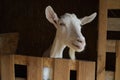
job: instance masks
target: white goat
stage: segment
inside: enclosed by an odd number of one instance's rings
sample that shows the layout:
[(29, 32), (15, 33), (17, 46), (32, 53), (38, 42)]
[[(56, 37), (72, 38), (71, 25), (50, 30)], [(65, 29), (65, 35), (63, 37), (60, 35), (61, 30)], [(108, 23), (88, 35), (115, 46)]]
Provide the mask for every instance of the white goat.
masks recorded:
[[(54, 11), (51, 6), (48, 6), (45, 11), (46, 17), (50, 23), (52, 23), (55, 27), (57, 29), (55, 38), (49, 54), (50, 54), (50, 57), (53, 58), (62, 58), (63, 56), (63, 51), (66, 46), (70, 48), (69, 53), (71, 59), (74, 60), (75, 60), (75, 52), (80, 52), (84, 50), (86, 43), (85, 39), (81, 32), (81, 27), (82, 29), (81, 25), (84, 25), (90, 22), (95, 18), (97, 14), (95, 13), (91, 14), (93, 15), (87, 16), (85, 17), (80, 19), (78, 18), (77, 17), (75, 14), (71, 14), (67, 13), (65, 14), (59, 18), (58, 17), (56, 13)], [(49, 74), (51, 74), (50, 72), (50, 68), (46, 67), (45, 67), (43, 71), (43, 79), (45, 80), (49, 80), (47, 79), (51, 80)], [(47, 54), (48, 56), (48, 53)]]
[(54, 11), (51, 6), (48, 6), (45, 11), (46, 17), (50, 23), (52, 23), (55, 27), (57, 29), (55, 38), (52, 46), (50, 52), (50, 57), (55, 58), (62, 58), (63, 56), (63, 51), (66, 46), (70, 48), (69, 53), (71, 59), (75, 59), (75, 51), (78, 52), (80, 52), (84, 50), (86, 44), (85, 39), (81, 32), (81, 27), (82, 29), (81, 25), (84, 25), (90, 22), (96, 17), (96, 13), (93, 13), (92, 15), (84, 17), (85, 18), (78, 19), (76, 15), (75, 14), (71, 14), (67, 13), (62, 16), (60, 17), (62, 18), (58, 18), (57, 14)]

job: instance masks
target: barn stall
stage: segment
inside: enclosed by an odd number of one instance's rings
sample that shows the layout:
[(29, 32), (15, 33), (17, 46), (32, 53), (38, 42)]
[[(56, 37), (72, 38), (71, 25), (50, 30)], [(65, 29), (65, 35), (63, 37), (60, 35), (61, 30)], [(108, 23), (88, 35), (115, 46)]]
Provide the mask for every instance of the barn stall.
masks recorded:
[[(9, 30), (9, 28), (12, 32), (17, 31), (17, 29), (13, 27), (12, 28), (14, 29), (11, 29), (7, 26), (18, 26), (18, 32), (20, 32), (19, 36), (15, 33), (6, 33), (8, 34), (4, 33), (10, 31), (5, 31), (4, 32), (4, 28), (1, 28), (0, 42), (1, 56), (1, 79), (4, 80), (15, 80), (15, 76), (17, 72), (15, 74), (15, 69), (16, 65), (21, 65), (26, 67), (26, 73), (24, 78), (28, 79), (26, 80), (42, 79), (42, 70), (44, 66), (52, 67), (53, 71), (53, 79), (57, 80), (55, 79), (61, 80), (61, 78), (67, 80), (65, 79), (69, 80), (71, 76), (72, 72), (77, 75), (76, 77), (72, 76), (78, 80), (86, 80), (88, 79), (93, 80), (97, 79), (98, 80), (109, 80), (118, 80), (120, 79), (119, 74), (120, 76), (120, 67), (119, 69), (120, 60), (119, 56), (120, 50), (119, 31), (120, 31), (119, 24), (120, 21), (119, 16), (120, 2), (119, 0), (113, 1), (112, 0), (106, 1), (102, 0), (96, 3), (100, 5), (93, 9), (93, 11), (98, 9), (98, 21), (92, 22), (95, 24), (90, 24), (90, 27), (93, 26), (99, 26), (97, 31), (97, 27), (96, 28), (92, 27), (94, 28), (93, 33), (89, 34), (92, 31), (89, 27), (88, 33), (84, 31), (84, 35), (85, 33), (87, 38), (88, 35), (88, 45), (84, 53), (85, 53), (84, 55), (80, 55), (80, 60), (76, 60), (74, 63), (72, 60), (64, 59), (57, 59), (43, 58), (37, 53), (42, 53), (51, 43), (52, 39), (49, 43), (39, 43), (39, 40), (45, 41), (45, 39), (53, 38), (55, 36), (51, 36), (55, 33), (53, 31), (50, 37), (45, 38), (46, 34), (41, 37), (43, 38), (35, 38), (39, 36), (37, 36), (33, 37), (30, 41), (29, 40), (32, 34), (31, 31), (34, 24), (39, 23), (35, 15), (37, 14), (33, 13), (32, 13), (28, 16), (24, 18), (19, 16), (17, 16), (18, 20), (16, 16), (12, 15), (8, 9), (9, 13), (9, 15), (14, 16), (14, 21), (16, 24), (9, 23), (9, 22), (11, 18), (9, 16), (5, 16), (8, 14), (4, 14), (4, 16), (8, 22), (5, 26), (6, 29)], [(90, 38), (94, 36), (96, 37), (96, 35), (92, 35), (97, 32), (98, 31), (98, 37), (99, 38), (95, 39), (96, 44), (90, 43), (90, 42), (95, 40), (90, 39)], [(27, 28), (28, 32), (27, 35), (27, 39), (23, 36), (21, 35), (24, 35)], [(25, 27), (26, 25), (31, 26), (29, 22), (32, 22), (32, 27), (30, 27), (31, 29)], [(108, 63), (108, 60), (111, 60), (113, 57), (113, 61), (112, 68), (108, 66), (111, 66), (112, 61)], [(27, 22), (28, 18), (35, 20), (36, 21), (28, 21)], [(38, 33), (34, 33), (37, 31), (32, 31), (34, 35), (38, 35)], [(33, 4), (31, 4), (35, 7), (33, 8), (40, 7)], [(27, 23), (20, 22), (25, 19)], [(41, 45), (39, 46), (35, 47), (36, 43)], [(24, 40), (29, 43), (24, 43), (23, 39)], [(74, 5), (73, 10), (77, 7)], [(54, 74), (56, 73), (61, 73), (58, 75)], [(87, 10), (92, 13), (92, 10)], [(34, 15), (34, 18), (29, 16)], [(67, 73), (65, 75), (61, 74), (63, 73)], [(67, 55), (64, 56), (68, 59)], [(24, 28), (19, 27), (24, 26)], [(51, 31), (54, 30), (55, 29), (51, 29)], [(113, 36), (111, 38), (111, 35), (115, 35)], [(18, 22), (15, 22), (16, 19)], [(85, 55), (89, 55), (90, 56), (85, 56)], [(83, 13), (81, 13), (82, 17)], [(96, 24), (94, 23), (98, 23), (98, 25)], [(43, 48), (39, 50), (39, 48)], [(63, 52), (66, 53), (67, 51)], [(111, 57), (112, 55), (112, 58), (108, 58)], [(85, 3), (84, 0), (83, 3)], [(33, 10), (32, 7), (31, 10)], [(58, 10), (60, 10), (59, 7)], [(74, 11), (77, 12), (77, 11), (78, 10)], [(38, 13), (37, 16), (39, 16)], [(46, 25), (49, 26), (49, 25), (50, 24)], [(42, 46), (44, 47), (40, 47), (40, 46)], [(116, 37), (114, 36), (117, 35)], [(31, 51), (29, 50), (32, 49)], [(107, 51), (107, 56), (106, 54)], [(31, 53), (30, 55), (28, 54)], [(63, 66), (60, 65), (65, 65)]]

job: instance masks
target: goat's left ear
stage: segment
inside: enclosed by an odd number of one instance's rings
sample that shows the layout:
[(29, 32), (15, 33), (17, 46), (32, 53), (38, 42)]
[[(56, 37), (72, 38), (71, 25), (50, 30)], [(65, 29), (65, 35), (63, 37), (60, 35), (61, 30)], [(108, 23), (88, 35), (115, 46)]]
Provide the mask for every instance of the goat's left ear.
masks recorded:
[(81, 24), (81, 25), (85, 25), (85, 24), (89, 23), (94, 20), (97, 14), (96, 12), (90, 15), (91, 16), (86, 16), (81, 19), (80, 18)]
[(57, 20), (58, 22), (58, 18), (57, 14), (56, 14), (51, 6), (47, 6), (49, 7), (46, 7), (45, 12), (46, 17), (48, 20), (50, 22), (55, 25), (56, 25)]

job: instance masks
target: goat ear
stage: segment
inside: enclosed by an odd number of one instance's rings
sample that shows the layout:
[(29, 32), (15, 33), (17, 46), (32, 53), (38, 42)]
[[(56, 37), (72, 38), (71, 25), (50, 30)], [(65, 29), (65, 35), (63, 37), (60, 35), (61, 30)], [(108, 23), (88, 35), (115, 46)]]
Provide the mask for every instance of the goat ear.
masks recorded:
[(80, 18), (81, 24), (81, 25), (85, 25), (85, 24), (89, 23), (94, 20), (97, 14), (96, 12), (90, 15), (91, 16), (86, 16), (81, 19)]
[(54, 23), (52, 24), (56, 25), (56, 23), (58, 20), (57, 14), (55, 13), (51, 6), (47, 6), (49, 7), (46, 7), (45, 12), (46, 18), (47, 18), (49, 22)]

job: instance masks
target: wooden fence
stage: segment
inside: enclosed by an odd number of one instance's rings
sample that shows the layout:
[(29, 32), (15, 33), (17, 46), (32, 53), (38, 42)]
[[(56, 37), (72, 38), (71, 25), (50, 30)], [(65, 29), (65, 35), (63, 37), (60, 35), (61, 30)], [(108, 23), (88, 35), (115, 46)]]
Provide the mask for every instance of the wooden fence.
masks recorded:
[[(76, 70), (77, 73), (76, 78), (78, 80), (95, 80), (95, 62), (83, 61), (75, 61), (64, 59), (52, 59), (48, 58), (32, 57), (28, 56), (14, 55), (10, 55), (11, 59), (11, 60), (8, 62), (12, 64), (9, 65), (10, 68), (8, 68), (13, 70), (11, 71), (10, 69), (10, 74), (13, 76), (10, 76), (7, 74), (2, 75), (2, 80), (9, 80), (8, 79), (9, 76), (11, 80), (15, 80), (15, 73), (14, 64), (25, 65), (27, 66), (27, 80), (43, 80), (42, 76), (43, 74), (42, 72), (44, 67), (48, 67), (52, 69), (52, 77), (53, 79), (51, 80), (70, 80), (70, 70)], [(5, 69), (1, 70), (7, 73), (9, 70), (6, 71), (6, 65), (5, 65), (2, 67)], [(6, 63), (7, 65), (8, 66), (8, 63)], [(7, 79), (6, 78), (7, 75)]]

